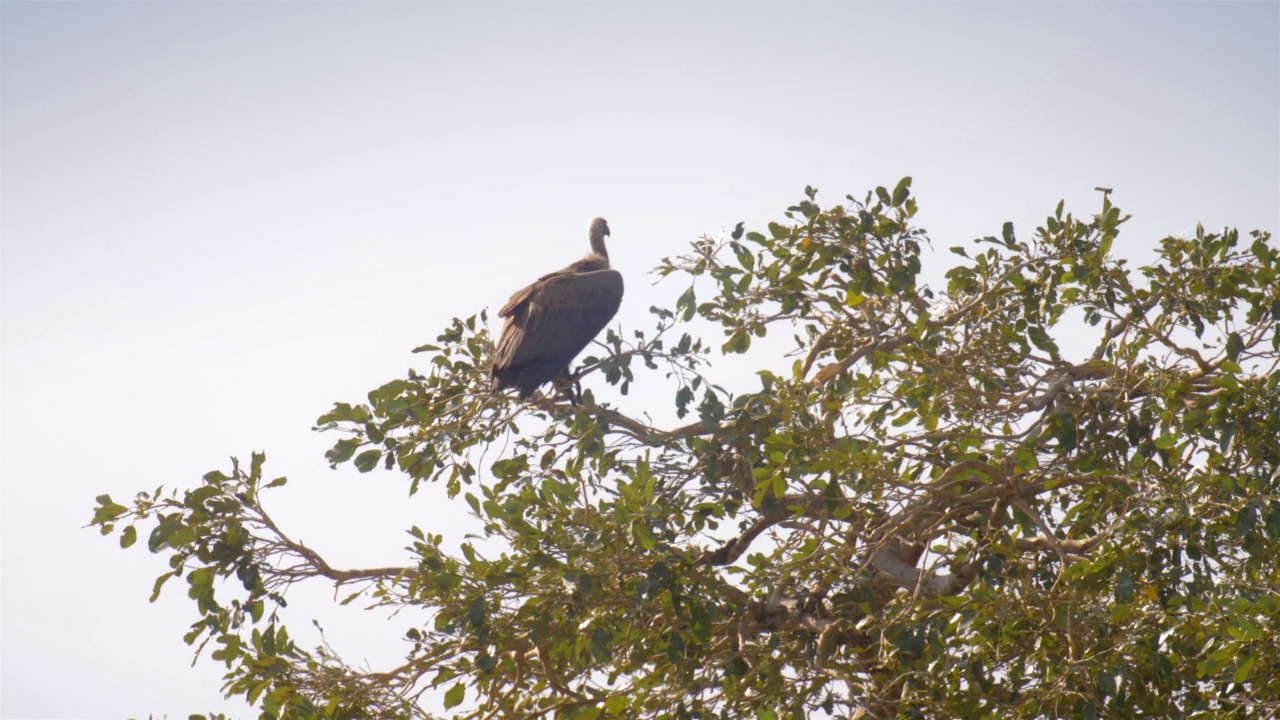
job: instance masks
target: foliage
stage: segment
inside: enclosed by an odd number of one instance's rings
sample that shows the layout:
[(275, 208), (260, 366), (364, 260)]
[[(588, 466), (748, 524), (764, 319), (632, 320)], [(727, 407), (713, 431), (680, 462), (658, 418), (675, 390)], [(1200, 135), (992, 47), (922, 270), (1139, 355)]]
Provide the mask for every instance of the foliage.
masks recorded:
[[(338, 403), (317, 425), (340, 436), (327, 458), (334, 464), (398, 470), (413, 493), (423, 481), (442, 483), (484, 523), (483, 543), (460, 542), (414, 528), (404, 567), (343, 570), (287, 536), (266, 510), (263, 454), (182, 492), (141, 493), (127, 506), (102, 495), (93, 523), (128, 547), (145, 531), (149, 550), (168, 555), (171, 570), (155, 583), (183, 577), (199, 618), (184, 639), (227, 665), (225, 692), (246, 697), (271, 718), (423, 717), (434, 703), (463, 718), (742, 717), (1239, 717), (1280, 713), (1280, 415), (1279, 252), (1265, 231), (1243, 238), (1234, 230), (1163, 239), (1154, 263), (1136, 270), (1110, 252), (1126, 218), (1104, 192), (1100, 214), (1078, 219), (1059, 206), (1028, 241), (1011, 227), (960, 248), (941, 288), (922, 281), (924, 262), (940, 263), (924, 233), (909, 224), (917, 208), (907, 180), (824, 209), (813, 191), (763, 231), (703, 239), (656, 270), (683, 290), (672, 308), (653, 308), (653, 332), (608, 332), (604, 357), (588, 358), (579, 377), (591, 384), (663, 386), (682, 425), (661, 427), (620, 403), (597, 402), (589, 389), (577, 407), (550, 395), (527, 404), (487, 391), (490, 337), (481, 317), (455, 321), (425, 352), (431, 371), (388, 382), (359, 404)], [(334, 582), (374, 605), (420, 612), (401, 666), (379, 673), (356, 671), (325, 646), (311, 651), (295, 644), (278, 613), (293, 582)], [(721, 330), (723, 353), (747, 353), (759, 368), (759, 392), (730, 394), (716, 373), (707, 327)]]

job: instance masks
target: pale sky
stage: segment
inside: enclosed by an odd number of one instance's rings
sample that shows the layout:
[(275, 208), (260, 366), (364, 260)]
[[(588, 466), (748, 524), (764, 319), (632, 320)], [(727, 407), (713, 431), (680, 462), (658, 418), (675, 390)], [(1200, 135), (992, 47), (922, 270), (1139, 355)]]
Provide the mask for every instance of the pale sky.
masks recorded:
[[(309, 430), (319, 414), (423, 363), (408, 350), (432, 339), (450, 318), (500, 306), (515, 288), (582, 255), (591, 216), (610, 220), (612, 259), (629, 283), (617, 324), (648, 329), (650, 304), (672, 304), (683, 286), (653, 283), (648, 270), (701, 234), (777, 220), (809, 183), (828, 204), (911, 174), (923, 225), (940, 249), (998, 231), (1006, 219), (1027, 235), (1062, 198), (1079, 215), (1097, 211), (1099, 184), (1133, 217), (1115, 249), (1141, 260), (1160, 237), (1207, 228), (1280, 229), (1280, 3), (783, 4), (27, 3), (0, 2), (0, 270), (2, 277), (0, 707), (3, 718), (110, 718), (223, 711), (249, 716), (242, 703), (221, 699), (219, 666), (205, 659), (193, 670), (181, 637), (196, 615), (176, 580), (154, 606), (146, 601), (164, 560), (83, 529), (100, 492), (125, 501), (137, 490), (192, 485), (231, 456), (266, 450), (268, 472), (292, 481), (267, 499), (283, 526), (343, 567), (405, 563), (403, 530), (412, 525), (457, 537), (465, 509), (428, 490), (410, 498), (399, 475), (330, 470), (322, 456), (334, 439)], [(398, 658), (404, 620), (328, 606), (331, 589), (319, 585), (290, 606), (291, 631), (311, 646), (313, 616), (347, 659), (377, 668)], [(623, 408), (636, 414), (670, 401), (632, 395)]]

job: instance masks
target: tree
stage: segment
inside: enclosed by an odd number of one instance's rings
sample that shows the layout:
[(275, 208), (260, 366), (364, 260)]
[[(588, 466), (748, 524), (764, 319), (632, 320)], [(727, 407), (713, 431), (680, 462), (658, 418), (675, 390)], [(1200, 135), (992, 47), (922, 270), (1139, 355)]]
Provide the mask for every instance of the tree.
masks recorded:
[[(152, 598), (170, 578), (183, 577), (199, 616), (184, 639), (227, 665), (225, 693), (244, 696), (272, 718), (424, 717), (431, 698), (465, 718), (740, 717), (1245, 717), (1280, 713), (1280, 444), (1280, 254), (1265, 231), (1243, 238), (1234, 230), (1161, 240), (1155, 263), (1135, 270), (1110, 252), (1126, 218), (1103, 191), (1101, 213), (1078, 219), (1060, 205), (1026, 241), (1007, 222), (999, 235), (950, 249), (958, 258), (935, 290), (920, 280), (930, 241), (909, 223), (917, 210), (909, 179), (824, 209), (813, 191), (764, 231), (703, 238), (656, 270), (683, 290), (672, 308), (654, 307), (652, 331), (608, 332), (602, 357), (585, 359), (585, 395), (577, 406), (549, 394), (527, 404), (487, 389), (491, 340), (481, 316), (455, 321), (424, 352), (431, 370), (379, 386), (363, 404), (337, 403), (317, 424), (340, 437), (326, 457), (367, 472), (381, 465), (404, 474), (410, 494), (424, 482), (442, 483), (483, 522), (487, 546), (463, 542), (455, 553), (440, 535), (415, 528), (404, 567), (341, 570), (290, 536), (269, 515), (264, 455), (209, 474), (192, 490), (142, 492), (127, 506), (101, 495), (93, 523), (128, 547), (144, 532), (149, 550), (170, 557)], [(326, 647), (308, 651), (292, 640), (278, 610), (296, 582), (334, 582), (374, 605), (420, 612), (421, 624), (407, 634), (405, 664), (381, 673), (357, 672)], [(633, 383), (665, 388), (678, 421), (663, 426), (590, 392), (604, 381), (626, 394)], [(724, 333), (720, 352), (746, 354), (760, 367), (758, 392), (723, 390), (707, 328)]]

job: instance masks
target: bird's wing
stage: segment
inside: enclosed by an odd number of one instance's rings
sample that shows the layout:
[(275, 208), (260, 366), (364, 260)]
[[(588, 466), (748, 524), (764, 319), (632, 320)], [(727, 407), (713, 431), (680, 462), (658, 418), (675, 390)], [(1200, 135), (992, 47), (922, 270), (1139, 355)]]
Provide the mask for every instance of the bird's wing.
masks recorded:
[(567, 362), (575, 356), (608, 324), (619, 308), (623, 292), (622, 275), (613, 269), (584, 273), (554, 273), (515, 294), (499, 314), (508, 319), (495, 356), (495, 366), (502, 368), (537, 360), (569, 355)]
[(547, 283), (566, 276), (579, 275), (600, 270), (609, 270), (608, 260), (599, 256), (589, 256), (573, 263), (559, 270), (541, 276), (536, 281), (513, 294), (497, 315), (504, 318), (510, 315), (536, 291)]
[(533, 283), (515, 292), (498, 313), (499, 318), (505, 318), (510, 316), (537, 291), (546, 283), (559, 277), (574, 273), (571, 265), (570, 267), (541, 276)]

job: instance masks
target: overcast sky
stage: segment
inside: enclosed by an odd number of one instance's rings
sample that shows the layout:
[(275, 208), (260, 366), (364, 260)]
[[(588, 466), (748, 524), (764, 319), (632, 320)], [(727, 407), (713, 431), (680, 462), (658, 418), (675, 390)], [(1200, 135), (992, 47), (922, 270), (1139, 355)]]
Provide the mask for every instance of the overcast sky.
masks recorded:
[[(1115, 249), (1141, 259), (1161, 236), (1229, 225), (1277, 231), (1280, 216), (1280, 3), (788, 4), (28, 3), (0, 2), (0, 217), (2, 296), (0, 474), (3, 484), (0, 714), (5, 718), (108, 718), (246, 709), (220, 697), (218, 667), (205, 659), (194, 670), (181, 636), (196, 616), (177, 583), (153, 606), (146, 601), (164, 560), (85, 530), (95, 495), (191, 485), (232, 456), (266, 450), (269, 472), (292, 480), (268, 499), (280, 523), (342, 567), (404, 563), (405, 527), (459, 534), (463, 511), (429, 490), (410, 498), (402, 477), (329, 470), (322, 454), (334, 439), (310, 431), (317, 415), (421, 364), (408, 350), (432, 339), (450, 318), (500, 306), (516, 287), (583, 254), (587, 220), (602, 214), (612, 225), (611, 255), (629, 283), (617, 323), (647, 328), (650, 304), (673, 301), (683, 287), (652, 283), (646, 271), (702, 233), (775, 219), (812, 184), (829, 203), (911, 174), (921, 210), (917, 220), (942, 248), (997, 231), (1006, 219), (1028, 235), (1061, 198), (1078, 214), (1097, 211), (1099, 184), (1133, 217)], [(378, 668), (400, 656), (400, 620), (326, 606), (331, 590), (319, 586), (290, 608), (293, 632), (311, 646), (313, 615), (347, 659)], [(627, 409), (641, 413), (652, 400), (633, 396)]]

